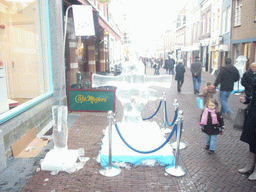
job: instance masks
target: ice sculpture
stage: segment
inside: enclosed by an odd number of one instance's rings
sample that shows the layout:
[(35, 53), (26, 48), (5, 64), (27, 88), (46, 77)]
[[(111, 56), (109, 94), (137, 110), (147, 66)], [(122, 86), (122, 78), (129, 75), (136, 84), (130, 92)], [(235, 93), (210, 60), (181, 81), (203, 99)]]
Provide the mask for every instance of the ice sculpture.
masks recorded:
[(92, 87), (109, 86), (113, 86), (117, 87), (116, 94), (117, 98), (119, 99), (123, 106), (124, 111), (123, 118), (122, 122), (126, 123), (130, 122), (134, 122), (138, 123), (143, 121), (141, 116), (141, 112), (149, 100), (156, 100), (158, 97), (158, 92), (155, 90), (148, 87), (157, 86), (169, 88), (171, 85), (172, 76), (167, 75), (159, 76), (150, 76), (144, 75), (144, 64), (136, 59), (131, 60), (122, 64), (123, 72), (118, 76), (105, 76), (94, 74), (92, 76)]
[(68, 133), (67, 120), (67, 116), (68, 110), (66, 106), (54, 106), (52, 107), (53, 121), (54, 121), (53, 128), (53, 134), (54, 148), (57, 149), (67, 149)]
[[(42, 160), (40, 164), (41, 166), (41, 170), (48, 171), (52, 171), (52, 174), (56, 174), (60, 171), (66, 171), (64, 172), (72, 173), (83, 168), (83, 167), (86, 162), (80, 159), (85, 159), (84, 154), (84, 150), (83, 148), (76, 150), (72, 149), (68, 149), (67, 143), (68, 139), (68, 132), (67, 119), (68, 111), (67, 106), (59, 105), (57, 106), (53, 106), (52, 109), (53, 119), (54, 123), (53, 128), (53, 133), (54, 149), (50, 150), (46, 155), (44, 159)], [(79, 160), (81, 161), (79, 163), (78, 160)]]
[[(131, 60), (123, 63), (122, 66), (123, 72), (118, 76), (105, 76), (93, 74), (92, 79), (92, 87), (109, 86), (113, 86), (117, 87), (116, 94), (117, 97), (123, 105), (123, 115), (122, 122), (117, 124), (124, 138), (132, 147), (142, 151), (149, 151), (158, 147), (166, 140), (159, 126), (156, 122), (143, 121), (141, 115), (142, 110), (148, 101), (158, 99), (158, 92), (150, 87), (158, 86), (168, 88), (171, 86), (172, 76), (167, 75), (159, 76), (150, 76), (144, 75), (144, 64), (136, 59), (131, 59)], [(153, 153), (147, 154), (142, 154), (135, 152), (126, 146), (120, 138), (116, 130), (113, 128), (112, 135), (112, 162), (125, 162), (135, 164), (142, 164), (145, 160), (152, 159), (164, 165), (174, 165), (174, 158), (171, 146), (167, 144), (161, 149)], [(103, 167), (106, 167), (108, 163), (108, 127), (107, 127), (105, 136), (102, 141), (103, 143), (99, 156), (100, 156), (100, 162)]]
[(241, 55), (236, 59), (236, 63), (233, 65), (238, 69), (240, 76), (240, 77), (239, 81), (235, 82), (234, 84), (234, 88), (233, 92), (240, 92), (244, 91), (244, 87), (241, 84), (241, 79), (245, 71), (245, 67), (247, 59), (246, 56), (242, 55)]

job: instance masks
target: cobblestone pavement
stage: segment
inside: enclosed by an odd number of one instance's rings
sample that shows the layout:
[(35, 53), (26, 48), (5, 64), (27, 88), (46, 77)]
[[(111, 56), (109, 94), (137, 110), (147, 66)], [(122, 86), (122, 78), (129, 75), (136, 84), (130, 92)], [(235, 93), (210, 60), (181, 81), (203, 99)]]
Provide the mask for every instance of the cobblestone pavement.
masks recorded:
[[(49, 192), (54, 191), (84, 191), (101, 192), (105, 191), (112, 192), (135, 191), (133, 192), (164, 191), (178, 192), (176, 191), (192, 192), (199, 191), (206, 192), (225, 191), (230, 192), (239, 191), (244, 192), (246, 191), (251, 192), (256, 191), (256, 181), (248, 181), (248, 174), (241, 174), (236, 171), (245, 165), (248, 149), (247, 145), (239, 140), (241, 132), (234, 130), (231, 121), (225, 120), (226, 129), (224, 135), (218, 137), (216, 153), (211, 155), (204, 149), (205, 143), (205, 135), (200, 130), (198, 125), (199, 117), (201, 110), (196, 107), (196, 96), (193, 92), (192, 78), (189, 69), (186, 69), (184, 84), (180, 93), (177, 92), (176, 82), (173, 77), (172, 87), (170, 89), (162, 88), (157, 89), (160, 95), (165, 91), (167, 95), (167, 109), (169, 118), (174, 117), (174, 108), (173, 103), (174, 99), (178, 99), (179, 105), (179, 109), (183, 111), (184, 115), (184, 123), (181, 141), (188, 146), (184, 149), (180, 150), (179, 161), (179, 165), (187, 170), (186, 175), (177, 178), (166, 173), (164, 166), (154, 166), (156, 167), (142, 166), (133, 167), (130, 169), (122, 168), (121, 174), (115, 177), (106, 177), (99, 174), (100, 164), (95, 161), (101, 147), (101, 141), (103, 137), (103, 130), (108, 126), (107, 113), (88, 113), (90, 112), (79, 113), (80, 115), (69, 131), (69, 136), (68, 145), (69, 149), (75, 149), (84, 148), (86, 156), (91, 158), (80, 171), (70, 174), (65, 172), (61, 172), (56, 175), (51, 175), (50, 172), (44, 171), (35, 172), (34, 174), (22, 189), (23, 192), (34, 191), (45, 191)], [(152, 101), (147, 104), (142, 113), (142, 117), (148, 117), (154, 112), (158, 105), (159, 101)], [(229, 104), (235, 113), (239, 107), (246, 107), (239, 103), (239, 95), (230, 95)], [(202, 84), (201, 89), (207, 80), (214, 81), (215, 77), (208, 73), (202, 73)], [(116, 102), (117, 116), (117, 122), (121, 121), (122, 113), (122, 108), (119, 102)], [(160, 110), (154, 120), (161, 124), (163, 121), (163, 110)], [(153, 74), (153, 69), (147, 69), (147, 74)], [(160, 73), (165, 75), (165, 71), (161, 68)], [(174, 137), (170, 140), (174, 143)], [(217, 93), (213, 96), (218, 98)]]

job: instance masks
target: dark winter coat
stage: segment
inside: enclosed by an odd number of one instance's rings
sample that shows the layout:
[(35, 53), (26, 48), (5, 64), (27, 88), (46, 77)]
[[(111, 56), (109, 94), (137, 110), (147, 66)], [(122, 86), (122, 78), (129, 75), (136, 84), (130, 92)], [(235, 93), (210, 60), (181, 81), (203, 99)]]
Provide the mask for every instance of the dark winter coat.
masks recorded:
[(244, 86), (245, 90), (246, 97), (247, 95), (248, 97), (252, 96), (253, 85), (252, 84), (253, 80), (256, 79), (256, 72), (255, 74), (250, 70), (249, 70), (244, 73), (242, 78), (241, 81), (242, 86)]
[[(210, 112), (208, 114), (207, 125), (203, 125), (204, 129), (202, 131), (208, 135), (216, 135), (220, 134), (222, 129), (221, 129), (224, 125), (223, 117), (222, 116), (220, 112), (216, 112), (218, 123), (219, 124), (212, 124), (212, 118)], [(201, 120), (203, 112), (202, 113), (200, 117), (200, 123), (201, 121)]]
[(249, 103), (248, 107), (246, 108), (245, 119), (243, 127), (243, 130), (241, 135), (240, 140), (249, 144), (254, 144), (252, 145), (256, 146), (256, 82), (253, 86), (252, 97), (246, 97), (246, 100), (244, 104), (248, 104)]
[(192, 77), (201, 77), (202, 65), (202, 63), (198, 60), (197, 60), (191, 63), (191, 65), (190, 70), (192, 74)]
[(176, 66), (176, 71), (175, 80), (180, 81), (182, 81), (183, 83), (184, 79), (185, 68), (184, 65), (182, 63), (178, 63)]
[(219, 72), (216, 78), (214, 85), (215, 86), (217, 87), (220, 83), (220, 90), (223, 91), (233, 91), (234, 83), (234, 82), (238, 81), (240, 77), (239, 72), (236, 67), (230, 64), (223, 67), (221, 67)]
[(166, 69), (173, 70), (175, 62), (175, 60), (171, 58), (172, 59), (169, 58), (166, 62)]

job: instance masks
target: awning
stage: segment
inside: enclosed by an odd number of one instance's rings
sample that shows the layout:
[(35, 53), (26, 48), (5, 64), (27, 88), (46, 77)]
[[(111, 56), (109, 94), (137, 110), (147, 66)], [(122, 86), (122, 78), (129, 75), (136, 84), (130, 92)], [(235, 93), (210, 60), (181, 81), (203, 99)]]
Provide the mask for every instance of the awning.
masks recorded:
[(109, 25), (105, 23), (107, 22), (103, 21), (99, 16), (98, 19), (100, 26), (106, 30), (113, 35), (116, 39), (116, 40), (120, 40), (121, 42), (121, 37), (108, 26)]

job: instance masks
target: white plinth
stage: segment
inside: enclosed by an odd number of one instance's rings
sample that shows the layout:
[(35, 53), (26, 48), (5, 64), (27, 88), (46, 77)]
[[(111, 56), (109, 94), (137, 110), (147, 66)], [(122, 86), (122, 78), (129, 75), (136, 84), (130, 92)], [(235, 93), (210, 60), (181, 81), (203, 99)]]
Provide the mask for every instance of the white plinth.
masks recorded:
[[(124, 123), (126, 124), (118, 123), (119, 129), (123, 137), (129, 145), (137, 150), (142, 151), (150, 151), (155, 149), (162, 145), (166, 140), (163, 133), (161, 132), (160, 128), (156, 122), (144, 122), (140, 123)], [(149, 159), (153, 159), (157, 162), (163, 165), (174, 165), (175, 161), (172, 148), (168, 142), (164, 147), (159, 150), (152, 153), (146, 154), (139, 153), (134, 151), (128, 147), (124, 143), (119, 136), (114, 125), (112, 127), (112, 162), (123, 162), (135, 164), (135, 165), (142, 164), (143, 161)], [(109, 157), (109, 142), (108, 127), (107, 127), (103, 141), (102, 148), (100, 152), (100, 162), (103, 167), (105, 167), (108, 165)]]

